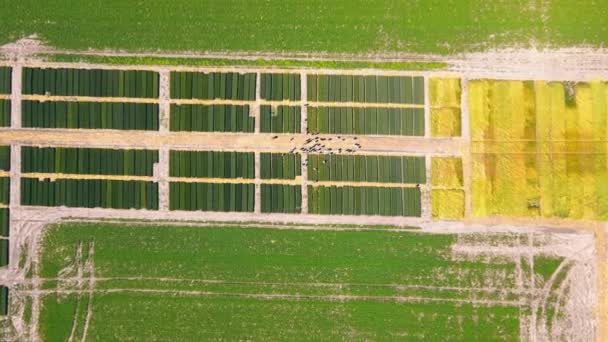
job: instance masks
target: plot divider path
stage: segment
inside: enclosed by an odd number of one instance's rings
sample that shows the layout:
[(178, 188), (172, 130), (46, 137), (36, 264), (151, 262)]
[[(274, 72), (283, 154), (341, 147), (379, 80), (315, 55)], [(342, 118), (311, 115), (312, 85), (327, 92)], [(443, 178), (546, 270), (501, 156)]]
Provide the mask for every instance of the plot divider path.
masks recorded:
[(13, 66), (12, 71), (11, 78), (11, 128), (21, 128), (22, 126), (21, 106), (22, 90), (22, 66), (19, 62)]
[[(302, 177), (301, 188), (301, 213), (306, 215), (309, 211), (308, 202), (308, 170), (307, 166), (308, 160), (308, 153), (302, 151), (301, 156), (301, 173)], [(301, 110), (301, 121), (300, 125), (301, 129), (301, 134), (308, 134), (307, 118), (308, 116), (308, 106), (307, 102), (308, 96), (308, 92), (307, 77), (305, 73), (300, 73), (300, 83), (301, 103), (302, 101)]]
[[(464, 216), (465, 220), (470, 220), (472, 217), (472, 194), (471, 192), (473, 172), (471, 149), (470, 143), (462, 145), (463, 184), (464, 192)], [(468, 80), (465, 78), (461, 78), (461, 126), (461, 136), (464, 141), (470, 142), (471, 135), (470, 132), (470, 118), (468, 102)]]
[[(277, 134), (265, 133), (255, 134), (233, 133), (183, 132), (169, 132), (161, 134), (157, 131), (134, 131), (96, 130), (94, 135), (91, 130), (79, 129), (15, 129), (5, 128), (0, 130), (0, 145), (18, 144), (40, 146), (50, 146), (99, 147), (133, 149), (158, 149), (165, 147), (171, 150), (218, 150), (251, 152), (288, 152), (306, 145), (306, 141), (311, 135), (297, 134)], [(469, 143), (460, 138), (431, 138), (399, 136), (358, 136), (357, 142), (362, 146), (350, 154), (365, 155), (405, 155), (422, 156), (427, 154), (443, 156), (461, 156), (463, 147)], [(328, 140), (335, 149), (342, 148), (352, 148), (352, 141), (341, 141), (337, 135), (319, 135), (314, 136)]]
[(254, 172), (255, 176), (254, 195), (254, 213), (261, 213), (261, 157), (259, 152), (255, 152), (254, 157)]

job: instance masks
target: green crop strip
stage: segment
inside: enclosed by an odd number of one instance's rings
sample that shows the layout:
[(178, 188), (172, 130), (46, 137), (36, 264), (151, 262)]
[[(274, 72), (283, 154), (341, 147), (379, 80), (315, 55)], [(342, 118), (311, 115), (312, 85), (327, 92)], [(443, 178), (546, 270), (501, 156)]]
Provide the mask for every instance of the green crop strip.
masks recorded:
[(149, 65), (172, 66), (225, 67), (229, 67), (234, 66), (238, 67), (273, 68), (279, 67), (293, 69), (309, 68), (322, 69), (374, 69), (387, 70), (420, 71), (444, 69), (448, 67), (448, 63), (438, 62), (375, 62), (353, 61), (335, 61), (325, 60), (321, 61), (268, 59), (232, 59), (210, 58), (176, 58), (154, 57), (120, 57), (77, 55), (55, 54), (53, 55), (41, 55), (44, 59), (55, 62), (83, 62), (95, 64), (126, 65)]

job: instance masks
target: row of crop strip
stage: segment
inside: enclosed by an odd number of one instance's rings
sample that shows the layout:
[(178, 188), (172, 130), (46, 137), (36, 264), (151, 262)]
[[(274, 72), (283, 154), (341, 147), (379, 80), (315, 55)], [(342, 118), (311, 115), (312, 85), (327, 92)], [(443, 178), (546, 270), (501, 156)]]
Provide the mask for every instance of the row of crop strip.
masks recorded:
[(0, 127), (9, 127), (11, 124), (11, 102), (10, 100), (6, 100), (0, 99)]
[(308, 124), (308, 129), (309, 133), (339, 134), (384, 135), (423, 136), (425, 132), (424, 121), (424, 108), (368, 108), (346, 107), (309, 107), (307, 120)]
[(393, 188), (371, 187), (338, 187), (334, 186), (328, 187), (316, 187), (308, 186), (308, 205), (309, 213), (316, 214), (341, 215), (371, 215), (394, 216), (410, 216), (419, 217), (421, 214), (421, 194), (419, 188)]
[(66, 148), (52, 147), (42, 148), (27, 146), (21, 148), (22, 157), (21, 173), (52, 173), (98, 175), (118, 175), (153, 176), (153, 165), (159, 161), (158, 150), (121, 150), (90, 148)]
[(172, 104), (170, 118), (170, 131), (191, 131), (214, 132), (254, 132), (255, 126), (255, 118), (250, 115), (250, 106), (224, 105), (180, 105)]
[(224, 184), (210, 183), (200, 183), (170, 182), (170, 195), (170, 210), (205, 211), (246, 212), (253, 212), (254, 208), (254, 202), (255, 188), (254, 184), (240, 184), (228, 183)]
[(302, 189), (301, 185), (261, 184), (261, 213), (301, 213)]
[(424, 98), (424, 77), (394, 76), (363, 76), (341, 75), (308, 75), (307, 84), (308, 101), (339, 102), (393, 103), (422, 105), (425, 103)]
[(171, 98), (176, 99), (221, 99), (244, 100), (254, 101), (256, 97), (256, 73), (250, 73), (245, 74), (237, 73), (204, 73), (182, 72), (171, 72), (170, 79), (170, 90)]
[(131, 130), (159, 130), (159, 108), (158, 104), (136, 103), (79, 102), (70, 102), (60, 101), (56, 102), (22, 101), (22, 126), (34, 128), (61, 128), (84, 129), (108, 129)]
[(250, 152), (228, 152), (206, 151), (170, 151), (170, 177), (177, 177), (208, 178), (254, 178), (254, 153)]
[(0, 170), (3, 171), (10, 171), (11, 161), (11, 153), (10, 146), (0, 146)]
[(261, 99), (276, 101), (286, 100), (297, 101), (301, 100), (301, 83), (299, 74), (261, 74)]
[(301, 155), (292, 153), (260, 153), (260, 166), (261, 168), (260, 173), (262, 179), (294, 179), (299, 176), (301, 176)]
[(62, 206), (71, 207), (129, 209), (145, 209), (158, 210), (158, 184), (153, 182), (133, 181), (99, 180), (88, 180), (60, 179), (53, 181), (28, 178), (21, 178), (21, 205), (38, 206)]
[(301, 108), (292, 106), (267, 106), (265, 105), (260, 107), (260, 131), (263, 133), (301, 133)]
[(10, 94), (12, 90), (12, 68), (8, 67), (0, 67), (0, 94)]
[(23, 68), (23, 94), (31, 94), (57, 96), (75, 96), (108, 97), (149, 98), (159, 98), (159, 76), (157, 72), (137, 70), (59, 69)]
[(318, 154), (308, 154), (308, 181), (338, 181), (361, 182), (409, 183), (422, 184), (426, 183), (426, 169), (424, 157), (408, 156), (353, 155)]

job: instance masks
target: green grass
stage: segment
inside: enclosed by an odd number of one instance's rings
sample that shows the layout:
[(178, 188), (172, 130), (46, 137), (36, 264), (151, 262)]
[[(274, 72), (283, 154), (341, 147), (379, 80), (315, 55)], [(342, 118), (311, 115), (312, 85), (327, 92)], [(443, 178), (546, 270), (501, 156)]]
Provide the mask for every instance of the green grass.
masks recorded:
[[(196, 2), (184, 0), (165, 2), (156, 0), (143, 3), (114, 0), (99, 2), (32, 1), (26, 0), (3, 7), (3, 24), (0, 28), (0, 44), (31, 34), (36, 34), (51, 45), (75, 49), (102, 48), (134, 50), (231, 51), (279, 51), (358, 52), (398, 51), (442, 53), (481, 49), (514, 44), (524, 46), (535, 44), (556, 46), (579, 44), (602, 45), (608, 38), (608, 30), (601, 14), (608, 12), (608, 2), (575, 2), (563, 0), (551, 0), (544, 6), (531, 6), (528, 0), (489, 2), (482, 0), (464, 0), (427, 2), (366, 0), (346, 1), (287, 1), (249, 2), (241, 0)], [(546, 20), (542, 20), (543, 11), (542, 7), (546, 8)]]
[(82, 62), (96, 64), (125, 65), (152, 65), (175, 66), (195, 66), (202, 67), (231, 66), (246, 67), (291, 68), (295, 69), (306, 68), (345, 69), (374, 69), (397, 70), (406, 70), (413, 71), (443, 69), (449, 66), (445, 63), (441, 62), (375, 62), (353, 61), (316, 61), (284, 59), (233, 59), (211, 58), (179, 58), (157, 57), (124, 57), (118, 56), (114, 57), (104, 56), (71, 55), (59, 54), (55, 55), (47, 54), (41, 54), (40, 56), (49, 61), (58, 62)]
[[(480, 293), (468, 287), (473, 283), (477, 287), (501, 284), (503, 288), (513, 289), (515, 285), (515, 263), (506, 259), (467, 260), (451, 257), (451, 247), (458, 236), (384, 231), (317, 231), (238, 228), (234, 227), (176, 227), (97, 223), (71, 223), (49, 227), (43, 238), (40, 271), (42, 278), (56, 277), (61, 270), (73, 263), (77, 244), (94, 242), (95, 277), (115, 279), (97, 282), (96, 289), (132, 289), (116, 293), (96, 292), (93, 301), (93, 318), (88, 334), (89, 340), (168, 340), (183, 339), (206, 340), (300, 340), (389, 339), (432, 340), (447, 336), (457, 336), (456, 340), (513, 340), (519, 336), (519, 308), (515, 306), (488, 306), (469, 303), (433, 302), (401, 302), (375, 299), (373, 296), (408, 296), (461, 299), (497, 299), (502, 294), (489, 292)], [(48, 295), (44, 298), (39, 331), (44, 340), (64, 340), (70, 330), (77, 304), (75, 296)], [(252, 294), (313, 295), (307, 299), (242, 297), (243, 293)], [(463, 291), (402, 287), (396, 284), (464, 287)], [(136, 289), (190, 291), (190, 294), (142, 293)], [(372, 296), (358, 299), (332, 301), (327, 295)], [(123, 277), (178, 278), (172, 281), (116, 279)], [(56, 288), (57, 282), (49, 282), (42, 287), (49, 289)], [(197, 291), (221, 293), (213, 296), (202, 296)], [(310, 283), (343, 284), (311, 287)], [(220, 281), (206, 284), (202, 279)], [(502, 299), (515, 300), (514, 295)]]

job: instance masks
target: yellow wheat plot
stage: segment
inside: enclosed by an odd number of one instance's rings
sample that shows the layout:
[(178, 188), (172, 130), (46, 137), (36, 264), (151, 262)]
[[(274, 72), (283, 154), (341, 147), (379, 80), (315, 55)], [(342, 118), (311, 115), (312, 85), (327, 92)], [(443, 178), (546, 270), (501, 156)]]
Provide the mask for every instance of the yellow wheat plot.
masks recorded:
[(608, 215), (607, 133), (608, 129), (607, 111), (608, 87), (604, 82), (581, 83), (532, 81), (494, 81), (481, 80), (469, 82), (469, 105), (471, 129), (471, 149), (473, 164), (472, 194), (473, 198), (473, 214), (477, 216), (504, 215), (558, 217), (576, 219), (606, 219)]
[(431, 125), (431, 135), (434, 137), (453, 137), (461, 135), (461, 111), (460, 104), (461, 92), (460, 79), (454, 78), (431, 78), (429, 81), (429, 90)]
[(462, 219), (464, 216), (464, 199), (463, 178), (462, 159), (453, 157), (448, 158), (438, 157), (432, 158), (431, 173), (432, 171), (431, 182), (432, 189), (431, 196), (432, 217), (436, 219)]

